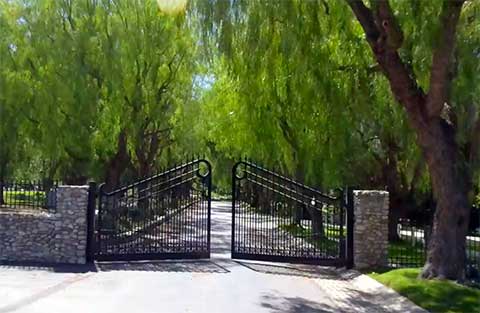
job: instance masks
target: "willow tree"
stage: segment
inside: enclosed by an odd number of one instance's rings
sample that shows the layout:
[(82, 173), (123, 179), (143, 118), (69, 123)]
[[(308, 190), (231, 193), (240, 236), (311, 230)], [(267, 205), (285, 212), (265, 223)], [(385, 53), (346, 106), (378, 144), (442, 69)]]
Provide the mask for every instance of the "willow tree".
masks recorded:
[(133, 170), (135, 176), (145, 176), (152, 173), (163, 153), (173, 143), (172, 130), (174, 126), (172, 120), (177, 108), (180, 104), (185, 105), (190, 102), (194, 69), (192, 56), (195, 49), (183, 16), (171, 16), (161, 13), (154, 1), (110, 1), (95, 5), (96, 14), (92, 24), (96, 32), (95, 47), (92, 52), (92, 67), (97, 69), (95, 76), (101, 90), (99, 99), (100, 107), (100, 119), (99, 128), (95, 135), (98, 158), (101, 164), (105, 164), (105, 179), (110, 186), (118, 185), (121, 177), (127, 169)]
[[(5, 131), (10, 147), (19, 147), (19, 141), (15, 139), (17, 123), (26, 120), (22, 137), (31, 146), (25, 155), (31, 156), (24, 167), (33, 167), (39, 172), (38, 159), (46, 162), (45, 175), (50, 178), (56, 176), (70, 183), (85, 183), (88, 178), (105, 179), (110, 187), (116, 186), (127, 172), (134, 176), (145, 176), (153, 171), (164, 151), (172, 144), (173, 117), (179, 105), (187, 105), (192, 98), (193, 54), (195, 47), (183, 15), (169, 16), (161, 13), (153, 0), (117, 1), (56, 1), (52, 0), (30, 1), (16, 0), (0, 3), (2, 29), (0, 69), (4, 75), (0, 78), (3, 123), (0, 135)], [(6, 143), (1, 151), (7, 152)]]
[[(0, 144), (0, 204), (4, 203), (3, 194), (3, 184), (8, 176), (12, 173), (14, 166), (19, 163), (17, 160), (23, 150), (25, 141), (21, 137), (25, 129), (26, 117), (22, 112), (29, 111), (28, 104), (28, 100), (31, 96), (29, 89), (30, 85), (28, 76), (28, 72), (24, 71), (17, 63), (15, 59), (15, 55), (17, 47), (11, 43), (13, 35), (8, 24), (8, 12), (3, 11), (0, 3)], [(22, 99), (23, 110), (17, 106), (18, 99)]]
[[(470, 96), (465, 104), (461, 96), (455, 98), (456, 86), (452, 83), (458, 75), (465, 74), (462, 70), (471, 71), (461, 67), (474, 65), (478, 70), (478, 54), (475, 62), (471, 63), (472, 55), (476, 54), (471, 41), (478, 43), (479, 7), (473, 2), (468, 2), (462, 16), (463, 0), (446, 0), (432, 5), (436, 12), (431, 21), (435, 32), (432, 36), (431, 63), (425, 67), (422, 74), (429, 73), (429, 80), (422, 85), (419, 81), (419, 76), (401, 53), (405, 36), (401, 21), (388, 1), (373, 1), (368, 8), (362, 1), (349, 0), (348, 3), (362, 27), (374, 57), (390, 84), (392, 92), (396, 99), (404, 108), (411, 126), (415, 131), (418, 145), (421, 149), (427, 163), (437, 204), (432, 237), (429, 245), (427, 262), (421, 275), (426, 278), (433, 277), (464, 280), (466, 259), (465, 249), (470, 209), (468, 194), (472, 187), (472, 170), (478, 158), (480, 138), (480, 117), (477, 111), (478, 99)], [(466, 126), (458, 123), (467, 121), (461, 117), (462, 111), (470, 111), (470, 116), (462, 116), (471, 120), (467, 144), (458, 132)], [(457, 49), (457, 27), (474, 38), (467, 38), (460, 35), (462, 40), (470, 41), (470, 45), (460, 45)], [(467, 84), (463, 92), (470, 93), (479, 87)], [(478, 80), (473, 77), (467, 77), (474, 80), (478, 84)], [(417, 2), (411, 5), (420, 6)], [(414, 48), (416, 43), (410, 43)]]
[[(378, 138), (364, 148), (376, 152), (384, 145), (392, 156), (387, 158), (390, 169), (395, 173), (397, 165), (389, 160), (403, 155), (403, 164), (410, 162), (408, 154), (397, 150), (409, 151), (426, 162), (437, 205), (433, 234), (423, 275), (427, 278), (442, 277), (461, 280), (465, 274), (465, 239), (468, 225), (469, 205), (469, 193), (477, 176), (478, 128), (478, 75), (473, 75), (479, 66), (478, 57), (478, 3), (468, 1), (462, 12), (463, 1), (392, 1), (391, 7), (386, 1), (370, 1), (370, 9), (360, 1), (233, 1), (215, 1), (206, 3), (195, 3), (192, 10), (202, 23), (205, 42), (213, 41), (213, 57), (224, 59), (231, 79), (238, 87), (239, 109), (249, 113), (252, 127), (258, 126), (259, 130), (250, 130), (247, 125), (242, 128), (258, 134), (269, 127), (279, 134), (281, 122), (271, 123), (289, 111), (305, 112), (303, 116), (297, 113), (298, 119), (285, 114), (286, 121), (297, 128), (304, 144), (309, 132), (303, 132), (306, 124), (314, 139), (308, 150), (329, 148), (321, 155), (334, 163), (352, 147), (358, 147), (352, 153), (363, 150), (356, 143), (370, 142), (370, 134)], [(397, 147), (396, 140), (402, 140), (405, 125), (407, 137), (412, 139)], [(413, 164), (411, 172), (411, 183), (417, 180), (415, 173), (420, 166)], [(456, 46), (455, 31), (458, 22), (460, 40)], [(390, 106), (395, 102), (401, 103), (403, 107)], [(400, 187), (409, 183), (400, 181)], [(401, 24), (406, 32), (401, 34)], [(388, 111), (401, 113), (391, 115)], [(358, 129), (360, 138), (355, 138)]]
[[(37, 178), (43, 169), (43, 177), (52, 178), (59, 172), (66, 183), (86, 183), (91, 157), (93, 153), (91, 136), (95, 118), (97, 90), (93, 81), (85, 74), (86, 50), (91, 33), (70, 17), (68, 2), (44, 1), (33, 2), (25, 1), (11, 1), (2, 4), (0, 9), (6, 16), (5, 22), (8, 35), (4, 39), (9, 51), (10, 56), (7, 60), (13, 64), (15, 76), (23, 77), (24, 87), (7, 90), (6, 95), (18, 118), (27, 120), (20, 138), (28, 143), (28, 150), (23, 154), (27, 156), (24, 163), (32, 163), (32, 160), (40, 159), (45, 166), (34, 164)], [(18, 164), (17, 168), (28, 167), (32, 164)], [(81, 29), (73, 33), (72, 28)], [(20, 146), (18, 140), (15, 145)]]
[[(196, 128), (212, 149), (232, 158), (245, 155), (281, 168), (298, 179), (326, 189), (354, 185), (370, 188), (387, 188), (391, 193), (390, 235), (396, 239), (398, 218), (409, 216), (422, 203), (420, 195), (429, 193), (422, 157), (414, 144), (413, 136), (401, 109), (395, 105), (386, 81), (380, 76), (369, 55), (365, 55), (363, 46), (353, 43), (358, 39), (354, 32), (332, 32), (332, 16), (336, 16), (347, 29), (355, 29), (355, 22), (351, 17), (343, 19), (345, 6), (326, 6), (320, 2), (309, 1), (300, 3), (252, 2), (244, 3), (244, 7), (220, 7), (225, 3), (220, 2), (215, 6), (196, 7), (203, 21), (206, 47), (212, 47), (206, 55), (212, 64), (210, 68), (215, 79), (211, 89), (206, 92), (200, 116), (201, 123)], [(204, 26), (211, 22), (213, 27)]]

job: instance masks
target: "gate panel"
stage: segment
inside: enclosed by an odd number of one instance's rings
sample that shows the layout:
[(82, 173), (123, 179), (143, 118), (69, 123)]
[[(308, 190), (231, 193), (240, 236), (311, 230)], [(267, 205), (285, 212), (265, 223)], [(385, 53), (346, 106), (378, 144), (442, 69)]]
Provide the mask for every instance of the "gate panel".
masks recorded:
[(170, 169), (164, 172), (111, 192), (104, 191), (105, 187), (100, 187), (99, 196), (99, 207), (96, 226), (96, 252), (95, 259), (100, 260), (131, 260), (154, 259), (191, 258), (210, 258), (210, 220), (211, 198), (211, 166), (206, 160), (195, 160)]
[(323, 194), (319, 191), (250, 162), (243, 161), (237, 163), (232, 170), (232, 258), (319, 264), (340, 266), (345, 264), (345, 219), (346, 207), (343, 195), (337, 197)]

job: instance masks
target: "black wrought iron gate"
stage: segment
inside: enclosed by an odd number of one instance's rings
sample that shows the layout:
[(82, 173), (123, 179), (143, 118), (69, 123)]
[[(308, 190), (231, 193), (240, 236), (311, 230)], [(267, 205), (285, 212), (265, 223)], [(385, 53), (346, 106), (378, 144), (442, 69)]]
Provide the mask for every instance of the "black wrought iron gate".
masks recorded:
[(96, 222), (95, 259), (100, 260), (128, 260), (182, 258), (208, 258), (210, 254), (210, 221), (211, 199), (211, 165), (205, 160), (194, 160), (172, 168), (162, 173), (142, 180), (130, 185), (107, 193), (101, 185), (99, 192), (98, 209)]
[(232, 258), (317, 264), (342, 266), (347, 265), (346, 232), (346, 213), (351, 210), (342, 191), (336, 196), (323, 194), (319, 191), (250, 162), (241, 161), (234, 166), (232, 172)]

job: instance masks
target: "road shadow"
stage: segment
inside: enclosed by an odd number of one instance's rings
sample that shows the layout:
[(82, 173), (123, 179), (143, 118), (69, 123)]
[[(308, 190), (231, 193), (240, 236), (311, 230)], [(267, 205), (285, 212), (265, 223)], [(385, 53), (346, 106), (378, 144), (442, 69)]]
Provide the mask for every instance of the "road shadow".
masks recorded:
[(79, 273), (96, 272), (97, 270), (95, 264), (71, 264), (55, 263), (41, 262), (19, 261), (0, 261), (0, 270), (7, 269), (11, 269), (29, 271), (39, 271), (37, 270), (59, 273)]
[(395, 313), (402, 313), (406, 312), (413, 313), (425, 313), (428, 312), (414, 305), (405, 303), (403, 299), (393, 292), (385, 293), (383, 285), (380, 290), (367, 292), (352, 288), (345, 288), (330, 286), (336, 290), (323, 294), (325, 295), (313, 301), (302, 297), (288, 297), (275, 293), (266, 293), (261, 296), (261, 306), (268, 309), (273, 313), (348, 313), (352, 312), (359, 313), (382, 313), (386, 312)]
[(93, 264), (75, 265), (77, 264), (57, 264), (38, 262), (10, 262), (4, 261), (0, 262), (0, 270), (10, 270), (39, 271), (44, 271), (58, 273), (78, 273), (99, 272), (122, 271), (166, 272), (204, 273), (227, 273), (231, 272), (227, 268), (216, 262), (209, 260), (163, 260), (159, 261), (105, 262), (101, 262)]
[(283, 264), (278, 264), (258, 262), (233, 260), (233, 262), (239, 265), (247, 268), (253, 271), (265, 274), (293, 276), (311, 278), (343, 280), (350, 280), (358, 277), (361, 273), (343, 268), (339, 268), (319, 266), (312, 265), (292, 264), (287, 263)]
[(264, 308), (268, 309), (271, 313), (338, 313), (339, 311), (337, 307), (334, 307), (330, 304), (326, 302), (315, 302), (305, 298), (299, 297), (288, 297), (280, 296), (270, 293), (261, 295), (261, 300), (260, 305)]
[(95, 265), (100, 272), (120, 271), (134, 271), (157, 272), (169, 272), (192, 273), (216, 273), (223, 274), (231, 272), (227, 268), (211, 260), (190, 260), (170, 261), (146, 261), (124, 262), (100, 262)]

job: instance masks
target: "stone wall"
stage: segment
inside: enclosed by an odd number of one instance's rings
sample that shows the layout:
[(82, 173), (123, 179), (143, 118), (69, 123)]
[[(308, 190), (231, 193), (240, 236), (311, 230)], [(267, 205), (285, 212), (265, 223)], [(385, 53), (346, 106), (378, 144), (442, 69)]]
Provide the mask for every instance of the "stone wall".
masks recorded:
[(88, 186), (60, 186), (57, 190), (57, 205), (55, 213), (51, 213), (35, 211), (23, 211), (19, 209), (10, 211), (0, 210), (0, 261), (27, 261), (57, 263), (86, 264), (87, 215), (88, 193)]
[(359, 269), (366, 268), (387, 266), (388, 262), (388, 220), (389, 194), (385, 191), (354, 191), (354, 214), (355, 218), (354, 229), (354, 266)]

